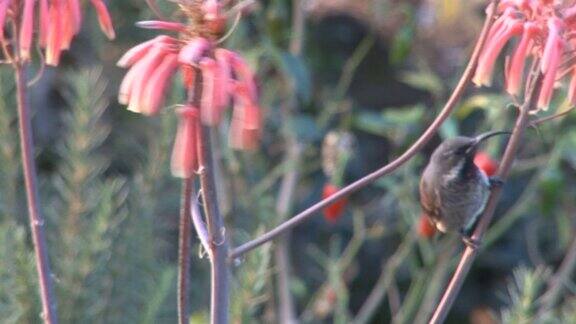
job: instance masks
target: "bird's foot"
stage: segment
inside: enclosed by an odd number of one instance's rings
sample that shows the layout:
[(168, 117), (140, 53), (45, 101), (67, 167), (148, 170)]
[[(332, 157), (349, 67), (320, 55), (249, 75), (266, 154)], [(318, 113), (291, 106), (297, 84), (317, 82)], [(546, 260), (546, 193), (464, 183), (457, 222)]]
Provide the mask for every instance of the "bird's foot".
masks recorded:
[(475, 239), (473, 239), (471, 233), (467, 233), (465, 230), (461, 230), (460, 233), (462, 240), (465, 245), (473, 250), (477, 250), (479, 247), (479, 241)]
[(479, 246), (479, 242), (477, 240), (470, 238), (472, 237), (467, 237), (463, 236), (462, 239), (462, 240), (465, 245), (473, 250), (478, 250)]
[(498, 177), (490, 177), (489, 180), (490, 189), (498, 188), (503, 186), (504, 185), (504, 181)]

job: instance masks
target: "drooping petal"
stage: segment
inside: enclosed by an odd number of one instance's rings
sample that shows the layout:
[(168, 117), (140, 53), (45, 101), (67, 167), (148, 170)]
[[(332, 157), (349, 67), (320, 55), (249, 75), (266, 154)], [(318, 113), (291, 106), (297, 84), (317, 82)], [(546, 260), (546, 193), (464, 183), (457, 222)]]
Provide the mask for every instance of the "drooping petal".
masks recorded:
[(198, 168), (197, 153), (197, 133), (199, 125), (198, 124), (198, 108), (191, 106), (186, 106), (178, 110), (179, 118), (179, 122), (176, 136), (172, 153), (171, 164), (171, 172), (175, 177), (184, 178), (189, 178), (194, 175), (194, 171)]
[(220, 73), (219, 77), (220, 81), (219, 81), (223, 91), (222, 92), (221, 101), (219, 104), (225, 107), (229, 105), (230, 101), (230, 94), (232, 91), (233, 86), (232, 81), (232, 75), (228, 51), (220, 48), (215, 50), (215, 57), (218, 64)]
[(60, 23), (61, 29), (61, 36), (60, 50), (68, 50), (70, 47), (73, 38), (76, 33), (75, 18), (72, 13), (68, 4), (68, 0), (64, 0), (66, 1), (61, 1), (62, 5), (61, 13), (60, 19), (61, 19)]
[(252, 150), (257, 149), (261, 133), (261, 111), (254, 101), (251, 100), (249, 91), (243, 83), (237, 81), (234, 96), (234, 105), (230, 129), (229, 140), (229, 144), (232, 148), (242, 150)]
[(186, 31), (186, 26), (183, 24), (177, 22), (159, 21), (155, 20), (152, 20), (148, 21), (141, 21), (136, 23), (136, 26), (141, 28), (150, 29), (159, 29), (173, 31), (178, 32), (182, 32)]
[(126, 68), (132, 66), (136, 62), (143, 58), (149, 50), (155, 45), (164, 45), (168, 46), (175, 43), (177, 41), (173, 38), (165, 35), (160, 35), (151, 40), (147, 41), (135, 46), (126, 52), (120, 59), (117, 63), (117, 66)]
[(129, 104), (135, 80), (136, 75), (139, 75), (139, 69), (138, 63), (132, 67), (126, 74), (123, 79), (120, 86), (118, 97), (118, 103), (125, 105)]
[(255, 150), (258, 146), (260, 135), (260, 129), (245, 128), (247, 115), (258, 111), (253, 109), (249, 110), (249, 106), (234, 105), (230, 129), (229, 142), (230, 147), (240, 150)]
[(133, 67), (135, 69), (134, 81), (133, 79), (130, 95), (129, 104), (127, 109), (134, 112), (142, 113), (142, 100), (146, 89), (146, 85), (150, 76), (158, 67), (167, 53), (164, 49), (158, 46), (154, 46), (144, 58)]
[(252, 71), (248, 65), (242, 57), (236, 53), (230, 51), (230, 60), (232, 68), (238, 79), (246, 86), (248, 93), (250, 97), (253, 101), (257, 101), (258, 96), (256, 84), (254, 79), (254, 75)]
[[(20, 57), (24, 60), (30, 60), (30, 50), (32, 42), (32, 35), (34, 27), (34, 14), (35, 0), (24, 0), (23, 14), (21, 24), (19, 43), (20, 47)], [(5, 28), (2, 24), (1, 28)]]
[(522, 84), (525, 64), (529, 48), (532, 46), (533, 40), (538, 27), (533, 23), (529, 22), (525, 24), (523, 33), (520, 41), (515, 50), (511, 61), (510, 62), (510, 66), (507, 72), (506, 87), (507, 92), (513, 95), (518, 95)]
[(111, 19), (108, 11), (105, 5), (102, 0), (90, 0), (95, 9), (97, 13), (98, 19), (101, 29), (107, 37), (109, 39), (115, 39), (115, 33)]
[(488, 39), (484, 49), (479, 59), (478, 65), (474, 76), (472, 80), (477, 86), (490, 86), (492, 82), (492, 76), (496, 60), (504, 47), (511, 37), (515, 36), (521, 33), (523, 29), (523, 25), (520, 21), (516, 21), (508, 22), (502, 25), (502, 32), (496, 33), (494, 38)]
[(261, 129), (261, 117), (260, 110), (256, 102), (252, 99), (249, 88), (245, 83), (241, 82), (236, 82), (234, 94), (235, 102), (244, 107), (245, 107), (243, 118), (243, 128), (248, 129)]
[(61, 1), (55, 1), (51, 3), (49, 10), (49, 21), (50, 21), (48, 30), (45, 59), (47, 65), (57, 66), (60, 60), (61, 48), (63, 39), (62, 30), (62, 19), (60, 18), (64, 13), (62, 9)]
[(198, 63), (204, 54), (210, 47), (210, 42), (204, 38), (198, 37), (191, 40), (180, 50), (178, 59), (180, 63), (194, 65)]
[(165, 56), (162, 62), (153, 73), (147, 83), (146, 88), (142, 102), (142, 113), (146, 115), (155, 115), (160, 109), (165, 97), (165, 91), (167, 86), (170, 82), (170, 78), (174, 73), (178, 65), (176, 54), (169, 54)]
[(552, 57), (556, 55), (555, 51), (558, 49), (557, 42), (560, 37), (560, 33), (563, 26), (562, 22), (558, 17), (554, 17), (549, 19), (547, 23), (548, 29), (548, 35), (542, 56), (541, 63), (541, 69), (542, 73), (546, 73), (553, 59)]
[(562, 40), (558, 37), (555, 41), (554, 48), (550, 52), (548, 59), (547, 70), (542, 81), (542, 85), (538, 99), (538, 109), (547, 110), (551, 100), (553, 92), (556, 79), (556, 75), (561, 62), (562, 54), (564, 45)]
[(71, 19), (70, 20), (74, 30), (73, 34), (78, 34), (76, 33), (80, 32), (82, 21), (82, 12), (81, 5), (79, 1), (80, 0), (67, 0), (69, 14)]
[[(48, 0), (40, 0), (39, 11), (39, 43), (42, 48), (46, 47), (48, 31), (49, 27), (49, 11)], [(4, 25), (0, 21), (0, 26)]]
[(215, 126), (221, 121), (223, 110), (222, 100), (225, 90), (224, 86), (220, 81), (220, 67), (214, 59), (208, 58), (203, 58), (200, 62), (200, 68), (202, 72), (202, 94), (200, 111), (201, 113), (201, 119), (203, 123), (209, 126)]

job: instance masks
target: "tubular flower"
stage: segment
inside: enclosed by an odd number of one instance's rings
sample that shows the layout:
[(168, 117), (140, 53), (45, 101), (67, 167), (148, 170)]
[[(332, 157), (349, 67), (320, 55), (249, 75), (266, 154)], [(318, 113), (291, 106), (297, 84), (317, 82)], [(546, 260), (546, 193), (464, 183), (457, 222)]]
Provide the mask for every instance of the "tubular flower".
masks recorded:
[[(576, 66), (574, 65), (576, 40), (576, 0), (556, 1), (532, 0), (502, 0), (498, 6), (496, 20), (491, 28), (487, 42), (480, 56), (473, 80), (477, 86), (491, 85), (495, 62), (506, 44), (512, 39), (518, 39), (511, 55), (506, 57), (505, 76), (505, 88), (508, 93), (514, 96), (519, 96), (524, 84), (531, 84), (533, 75), (525, 71), (526, 66), (535, 66), (543, 76), (542, 84), (538, 98), (537, 110), (547, 110), (551, 100), (557, 81), (566, 75), (570, 75), (572, 79), (570, 83), (568, 98), (572, 104), (576, 104)], [(533, 64), (526, 64), (530, 59)]]
[[(62, 50), (69, 49), (72, 39), (80, 30), (82, 19), (81, 0), (1, 0), (0, 5), (0, 41), (7, 44), (11, 41), (5, 39), (4, 29), (9, 22), (14, 22), (17, 29), (18, 48), (17, 59), (26, 61), (30, 60), (34, 32), (36, 27), (39, 46), (45, 50), (44, 58), (46, 65), (58, 66)], [(103, 0), (90, 0), (96, 11), (101, 29), (109, 39), (115, 38), (115, 34), (109, 13)]]
[(199, 125), (198, 120), (198, 108), (191, 106), (185, 106), (177, 110), (179, 121), (178, 127), (171, 159), (171, 170), (173, 175), (177, 177), (186, 178), (191, 177), (198, 167), (197, 150)]
[[(156, 115), (163, 105), (167, 90), (174, 74), (179, 71), (183, 78), (184, 86), (197, 97), (198, 121), (207, 126), (218, 126), (222, 120), (227, 107), (234, 101), (230, 131), (230, 143), (233, 148), (245, 150), (256, 148), (261, 133), (261, 113), (258, 103), (257, 88), (253, 72), (245, 61), (238, 53), (219, 47), (219, 38), (222, 34), (226, 15), (223, 11), (221, 2), (214, 0), (178, 1), (182, 15), (188, 19), (187, 23), (163, 21), (147, 21), (136, 23), (140, 27), (150, 29), (159, 29), (176, 33), (175, 36), (162, 35), (131, 48), (120, 59), (116, 65), (129, 69), (121, 84), (118, 98), (120, 103), (128, 105), (128, 110), (146, 115)], [(191, 175), (187, 172), (181, 172), (180, 162), (174, 161), (181, 153), (176, 153), (181, 148), (175, 145), (173, 157), (173, 172), (175, 176), (186, 177)], [(198, 88), (194, 85), (196, 79), (201, 81)], [(183, 136), (180, 131), (177, 136)], [(177, 139), (177, 144), (183, 141)]]

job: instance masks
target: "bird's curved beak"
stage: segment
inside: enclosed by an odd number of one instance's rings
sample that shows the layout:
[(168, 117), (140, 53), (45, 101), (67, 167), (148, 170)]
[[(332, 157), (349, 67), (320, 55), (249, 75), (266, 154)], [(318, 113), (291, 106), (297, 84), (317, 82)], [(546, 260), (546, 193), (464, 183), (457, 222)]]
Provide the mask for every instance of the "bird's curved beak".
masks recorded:
[(501, 135), (508, 135), (512, 134), (511, 132), (507, 131), (489, 131), (491, 132), (487, 132), (480, 134), (474, 138), (474, 142), (473, 143), (468, 151), (471, 152), (475, 151), (479, 144), (483, 142), (485, 140), (494, 136)]

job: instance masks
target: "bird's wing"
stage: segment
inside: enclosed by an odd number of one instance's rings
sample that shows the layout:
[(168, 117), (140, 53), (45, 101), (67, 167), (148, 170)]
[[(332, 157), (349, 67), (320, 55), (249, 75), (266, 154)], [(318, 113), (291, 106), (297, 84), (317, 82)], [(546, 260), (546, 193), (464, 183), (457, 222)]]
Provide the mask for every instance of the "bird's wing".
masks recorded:
[(421, 206), (424, 212), (431, 220), (436, 221), (441, 217), (441, 212), (440, 208), (441, 204), (441, 196), (437, 189), (431, 189), (429, 184), (425, 181), (421, 180), (419, 188), (420, 192), (420, 198)]

